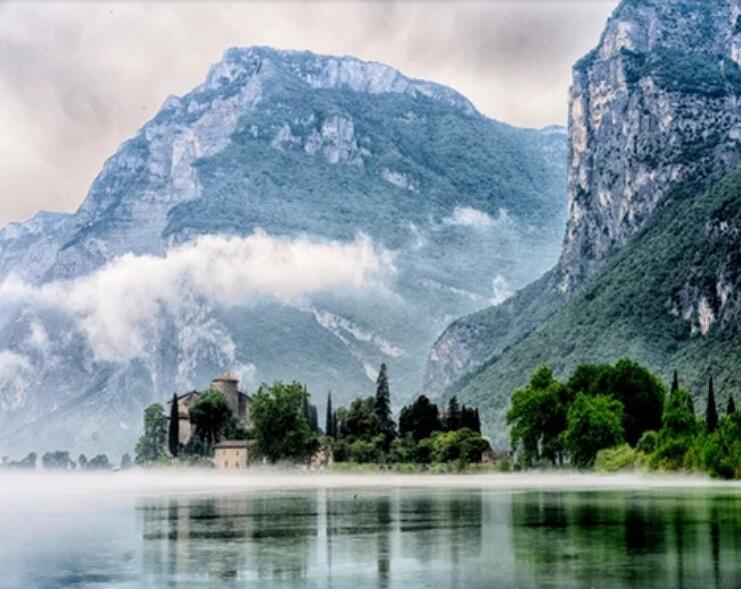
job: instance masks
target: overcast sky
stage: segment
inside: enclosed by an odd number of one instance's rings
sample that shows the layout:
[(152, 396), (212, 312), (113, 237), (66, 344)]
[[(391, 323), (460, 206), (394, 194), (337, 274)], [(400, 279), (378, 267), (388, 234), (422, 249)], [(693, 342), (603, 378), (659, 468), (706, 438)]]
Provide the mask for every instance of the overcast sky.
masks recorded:
[(536, 127), (566, 122), (566, 106), (571, 64), (595, 45), (606, 20), (618, 0), (529, 0), (365, 2), (291, 2), (156, 1), (152, 2), (21, 2), (0, 0), (0, 225), (32, 216), (37, 210), (75, 211), (105, 159), (156, 112), (168, 94), (183, 94), (199, 83), (228, 46), (261, 45), (347, 55), (388, 63), (410, 76), (447, 84), (467, 96), (484, 114), (512, 124)]

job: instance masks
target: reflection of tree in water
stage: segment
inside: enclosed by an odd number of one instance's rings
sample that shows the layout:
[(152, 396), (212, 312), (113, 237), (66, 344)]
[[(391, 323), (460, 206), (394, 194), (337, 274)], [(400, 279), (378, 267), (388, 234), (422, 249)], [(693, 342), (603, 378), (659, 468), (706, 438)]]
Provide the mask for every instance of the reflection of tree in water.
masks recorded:
[(512, 505), (513, 540), (516, 563), (515, 578), (522, 585), (593, 587), (703, 587), (712, 579), (717, 587), (738, 587), (739, 576), (735, 562), (737, 545), (735, 534), (739, 510), (730, 506), (728, 497), (693, 495), (672, 496), (643, 493), (529, 493), (513, 496)]
[(357, 492), (339, 491), (327, 491), (325, 498), (326, 546), (321, 553), (326, 561), (327, 575), (340, 587), (349, 574), (364, 581), (362, 586), (385, 587), (407, 586), (411, 577), (415, 586), (448, 586), (435, 570), (435, 566), (445, 565), (446, 574), (464, 575), (452, 561), (465, 558), (477, 560), (481, 547), (482, 499), (479, 492), (454, 493), (429, 491), (365, 491)]
[(144, 558), (143, 562), (145, 575), (184, 579), (273, 578), (292, 579), (304, 577), (307, 567), (308, 545), (317, 535), (315, 502), (305, 496), (271, 496), (251, 495), (243, 497), (197, 498), (181, 498), (145, 504), (140, 510), (143, 520)]

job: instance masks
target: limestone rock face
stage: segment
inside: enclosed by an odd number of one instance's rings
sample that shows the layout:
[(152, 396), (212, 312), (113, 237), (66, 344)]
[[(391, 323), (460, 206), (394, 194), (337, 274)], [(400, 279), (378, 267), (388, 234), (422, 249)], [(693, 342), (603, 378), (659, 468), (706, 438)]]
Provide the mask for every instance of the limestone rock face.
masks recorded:
[(686, 0), (624, 1), (611, 18), (597, 48), (576, 65), (570, 95), (568, 194), (569, 220), (561, 259), (559, 288), (570, 293), (601, 267), (601, 262), (627, 242), (646, 222), (671, 185), (709, 172), (721, 164), (725, 169), (741, 161), (740, 60), (741, 29), (737, 25), (741, 8), (740, 0), (722, 0), (715, 2), (694, 2)]
[[(624, 0), (611, 16), (597, 47), (574, 66), (569, 100), (568, 221), (560, 260), (547, 280), (538, 281), (498, 307), (460, 318), (448, 327), (433, 346), (426, 369), (425, 391), (431, 394), (451, 393), (465, 379), (537, 327), (538, 323), (574, 296), (602, 267), (606, 259), (617, 252), (645, 227), (669, 190), (687, 180), (696, 180), (734, 168), (741, 159), (741, 0)], [(717, 317), (716, 306), (691, 295), (697, 291), (687, 287), (672, 305), (676, 313), (686, 313), (698, 334), (706, 333)], [(727, 292), (723, 277), (718, 276), (719, 292)]]

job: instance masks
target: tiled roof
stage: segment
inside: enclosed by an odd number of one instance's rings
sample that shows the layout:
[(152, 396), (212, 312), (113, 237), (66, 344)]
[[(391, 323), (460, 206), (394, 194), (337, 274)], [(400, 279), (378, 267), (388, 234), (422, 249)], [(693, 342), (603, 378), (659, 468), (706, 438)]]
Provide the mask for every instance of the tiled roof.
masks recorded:
[(214, 449), (243, 448), (248, 448), (254, 444), (254, 440), (225, 440), (213, 445)]

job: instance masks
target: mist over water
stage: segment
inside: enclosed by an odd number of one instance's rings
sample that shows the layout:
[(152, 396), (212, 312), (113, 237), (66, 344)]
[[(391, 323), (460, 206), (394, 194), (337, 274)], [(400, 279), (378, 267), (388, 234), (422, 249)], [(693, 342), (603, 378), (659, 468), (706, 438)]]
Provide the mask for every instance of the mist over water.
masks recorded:
[(275, 472), (235, 474), (190, 471), (63, 474), (13, 473), (0, 475), (0, 587), (353, 587), (467, 587), (707, 587), (736, 588), (741, 582), (741, 486), (698, 479), (535, 474), (490, 476), (384, 476), (290, 474)]

